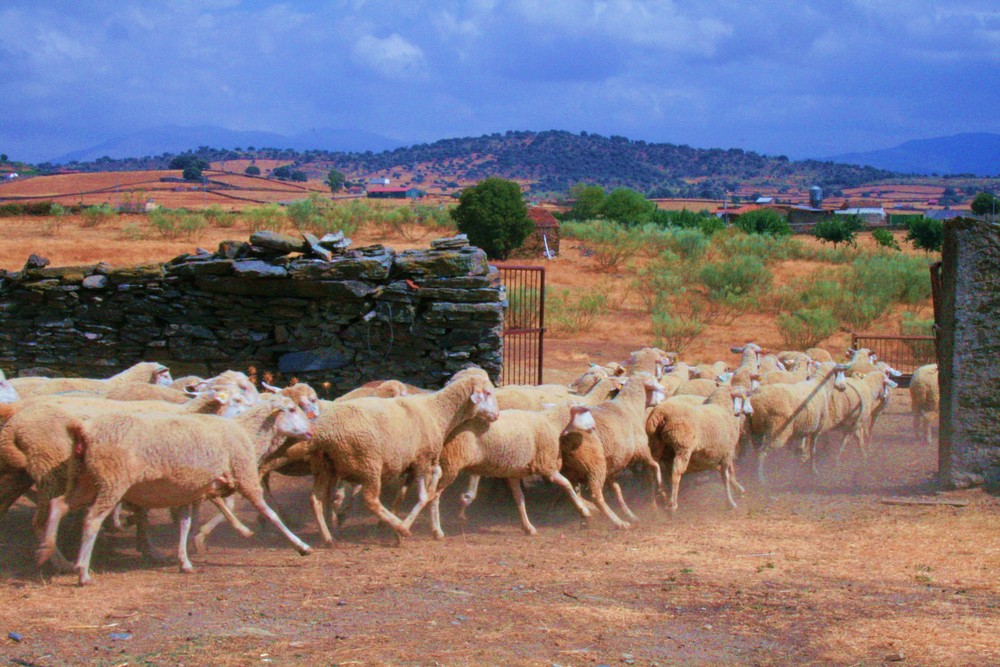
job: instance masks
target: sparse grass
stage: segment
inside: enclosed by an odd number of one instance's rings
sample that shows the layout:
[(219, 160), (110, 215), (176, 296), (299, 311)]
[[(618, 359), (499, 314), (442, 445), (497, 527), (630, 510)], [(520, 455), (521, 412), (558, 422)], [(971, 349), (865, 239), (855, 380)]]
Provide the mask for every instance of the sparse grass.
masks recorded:
[(600, 316), (605, 313), (607, 298), (604, 293), (595, 293), (573, 294), (567, 289), (547, 291), (546, 310), (548, 326), (556, 332), (567, 333), (580, 333), (592, 330)]

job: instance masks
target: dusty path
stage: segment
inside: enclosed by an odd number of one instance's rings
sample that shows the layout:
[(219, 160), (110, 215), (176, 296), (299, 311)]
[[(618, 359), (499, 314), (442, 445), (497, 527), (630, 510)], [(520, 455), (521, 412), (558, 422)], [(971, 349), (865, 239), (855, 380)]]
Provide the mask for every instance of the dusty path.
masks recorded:
[[(1000, 515), (996, 499), (980, 491), (946, 494), (969, 501), (969, 507), (902, 507), (879, 504), (882, 495), (927, 493), (936, 454), (911, 443), (902, 400), (880, 424), (875, 462), (866, 465), (851, 457), (836, 469), (829, 461), (818, 484), (794, 476), (798, 463), (787, 459), (771, 495), (752, 490), (736, 512), (725, 511), (721, 487), (713, 474), (683, 482), (680, 513), (672, 521), (641, 512), (646, 521), (630, 532), (618, 532), (599, 519), (584, 530), (560, 495), (541, 484), (528, 489), (529, 510), (541, 534), (535, 539), (522, 536), (505, 487), (482, 494), (464, 529), (454, 518), (455, 498), (444, 505), (446, 540), (432, 541), (425, 521), (402, 549), (361, 510), (350, 516), (337, 547), (302, 559), (269, 532), (244, 541), (225, 528), (212, 537), (212, 551), (194, 559), (198, 572), (185, 577), (173, 566), (143, 566), (127, 535), (111, 538), (112, 549), (96, 565), (96, 586), (79, 590), (72, 575), (39, 576), (31, 564), (30, 507), (25, 500), (0, 521), (4, 553), (0, 566), (0, 631), (19, 633), (21, 642), (0, 638), (0, 656), (7, 665), (96, 665), (603, 664), (877, 664), (902, 654), (906, 664), (996, 664), (1000, 659)], [(281, 482), (279, 497), (305, 523), (299, 533), (314, 544), (319, 541), (308, 512), (303, 480)], [(156, 516), (156, 540), (166, 554), (173, 552), (173, 529), (164, 512)]]

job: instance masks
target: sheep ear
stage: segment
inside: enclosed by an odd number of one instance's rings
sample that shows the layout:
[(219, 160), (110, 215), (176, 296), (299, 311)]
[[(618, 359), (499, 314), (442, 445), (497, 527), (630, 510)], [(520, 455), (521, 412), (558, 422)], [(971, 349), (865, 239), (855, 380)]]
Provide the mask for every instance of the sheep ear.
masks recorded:
[(274, 393), (280, 393), (281, 389), (275, 386), (271, 385), (266, 382), (262, 380), (261, 383), (262, 387), (268, 391)]
[(221, 405), (226, 405), (230, 403), (231, 398), (228, 392), (224, 390), (215, 390), (210, 393), (213, 400), (217, 402)]
[(738, 347), (731, 347), (731, 352), (736, 353), (738, 354), (743, 352), (744, 348), (745, 347), (742, 346)]

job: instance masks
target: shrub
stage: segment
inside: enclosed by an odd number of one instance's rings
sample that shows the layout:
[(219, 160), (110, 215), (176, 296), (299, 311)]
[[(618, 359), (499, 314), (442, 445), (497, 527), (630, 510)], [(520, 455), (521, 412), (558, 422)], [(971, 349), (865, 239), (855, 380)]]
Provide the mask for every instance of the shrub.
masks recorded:
[(234, 215), (223, 210), (221, 206), (214, 204), (204, 210), (203, 214), (208, 224), (216, 227), (225, 228), (230, 228), (235, 224), (236, 220)]
[(766, 264), (771, 262), (790, 259), (800, 252), (801, 244), (794, 239), (757, 234), (749, 234), (733, 229), (714, 235), (711, 240), (711, 245), (714, 250), (723, 257), (736, 258), (747, 256), (756, 257)]
[(872, 231), (872, 237), (881, 247), (898, 251), (902, 250), (901, 249), (893, 234), (888, 229), (882, 228), (878, 228)]
[(749, 234), (760, 234), (772, 236), (787, 236), (792, 233), (786, 217), (771, 209), (757, 209), (740, 215), (734, 223), (736, 227)]
[[(911, 336), (935, 336), (934, 319), (923, 319), (918, 312), (903, 312), (900, 327), (900, 334)], [(904, 342), (918, 364), (931, 363), (936, 359), (936, 348), (933, 340), (906, 340)]]
[(703, 332), (707, 325), (699, 316), (698, 308), (694, 308), (691, 314), (684, 315), (673, 312), (669, 309), (659, 309), (651, 313), (654, 344), (658, 347), (681, 353)]
[(790, 314), (779, 315), (777, 319), (777, 328), (787, 349), (802, 350), (817, 346), (836, 331), (838, 327), (838, 320), (828, 308), (805, 308), (797, 310)]
[(135, 222), (129, 222), (122, 227), (119, 233), (119, 239), (132, 242), (136, 241), (145, 240), (147, 236), (146, 230), (143, 229), (142, 226)]
[(921, 217), (907, 222), (908, 231), (906, 240), (911, 242), (915, 248), (922, 249), (928, 252), (941, 250), (943, 235), (943, 221), (931, 219), (925, 217)]
[(554, 332), (574, 333), (590, 331), (594, 326), (600, 316), (606, 309), (606, 295), (599, 292), (589, 292), (581, 294), (574, 298), (567, 288), (559, 291), (553, 290), (548, 293), (546, 307), (548, 317), (547, 322)]
[(83, 227), (92, 228), (96, 227), (110, 220), (115, 214), (114, 209), (106, 203), (96, 206), (90, 206), (86, 207), (81, 210), (81, 215), (83, 219), (82, 224)]
[(728, 296), (756, 296), (767, 292), (770, 288), (772, 280), (771, 273), (759, 258), (747, 256), (704, 264), (699, 273), (700, 282), (705, 286), (708, 298), (714, 300), (722, 299)]
[(247, 221), (251, 232), (265, 230), (280, 231), (287, 225), (287, 214), (278, 204), (268, 204), (267, 205), (246, 210), (242, 214)]
[(891, 255), (866, 255), (858, 258), (853, 262), (846, 287), (852, 291), (876, 291), (885, 294), (890, 301), (907, 304), (919, 303), (931, 295), (930, 276), (927, 261), (920, 257), (915, 257), (898, 254)]
[(642, 250), (643, 246), (642, 238), (619, 224), (611, 221), (598, 220), (582, 223), (564, 222), (562, 228), (564, 235), (583, 241), (587, 245), (595, 260), (600, 271), (615, 272), (621, 269), (626, 262)]
[(259, 167), (255, 165), (249, 165), (245, 170), (245, 174), (251, 176), (258, 176), (262, 173)]

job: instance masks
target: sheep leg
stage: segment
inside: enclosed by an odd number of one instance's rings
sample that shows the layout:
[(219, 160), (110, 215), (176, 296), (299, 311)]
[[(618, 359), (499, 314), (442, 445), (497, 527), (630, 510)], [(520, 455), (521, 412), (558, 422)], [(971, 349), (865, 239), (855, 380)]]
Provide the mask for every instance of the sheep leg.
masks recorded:
[(253, 531), (240, 521), (232, 511), (235, 504), (235, 498), (230, 496), (225, 499), (214, 497), (209, 500), (220, 510), (213, 518), (201, 526), (194, 539), (195, 548), (197, 553), (204, 553), (207, 549), (206, 541), (208, 537), (215, 528), (224, 521), (228, 521), (233, 528), (243, 537), (249, 537), (253, 536)]
[(537, 536), (537, 531), (530, 521), (526, 509), (525, 500), (520, 478), (508, 478), (507, 482), (512, 492), (518, 509), (524, 532), (530, 536)]
[(464, 523), (467, 519), (465, 512), (467, 507), (471, 505), (477, 497), (479, 484), (481, 479), (480, 475), (470, 475), (468, 488), (460, 498), (461, 507), (457, 518)]
[(237, 484), (237, 490), (258, 512), (264, 516), (293, 544), (300, 555), (307, 555), (312, 553), (312, 549), (287, 528), (280, 518), (264, 500), (262, 490), (255, 475), (253, 481), (257, 484)]
[[(39, 487), (37, 500), (32, 522), (32, 526), (39, 544), (39, 558), (41, 558), (42, 548), (46, 541), (46, 533), (51, 504), (52, 495), (49, 484), (41, 483)], [(44, 558), (50, 561), (54, 569), (59, 572), (68, 573), (74, 571), (74, 566), (60, 551), (53, 541), (54, 549)]]
[(125, 532), (125, 526), (122, 520), (122, 504), (118, 503), (115, 507), (111, 515), (111, 527), (114, 532)]
[(672, 461), (671, 480), (670, 513), (676, 512), (678, 505), (679, 488), (682, 476), (686, 471), (689, 461), (689, 457), (682, 455), (676, 455)]
[(192, 518), (191, 505), (185, 505), (177, 509), (179, 531), (178, 546), (178, 558), (180, 562), (180, 571), (183, 573), (190, 573), (194, 572), (194, 568), (188, 557), (187, 543), (192, 522)]
[(57, 495), (53, 491), (52, 479), (47, 478), (41, 482), (38, 489), (39, 493), (38, 504), (36, 511), (46, 504), (48, 511), (48, 519), (44, 520), (44, 513), (40, 516), (36, 514), (36, 521), (45, 521), (44, 534), (36, 554), (36, 562), (40, 566), (50, 559), (58, 552), (57, 543), (57, 537), (59, 524), (67, 512), (80, 508), (93, 501), (97, 494), (96, 489), (91, 478), (85, 470), (78, 475), (76, 480), (71, 479), (64, 493)]
[(739, 490), (741, 494), (746, 494), (746, 489), (740, 484), (736, 478), (736, 473), (735, 462), (731, 460), (728, 464), (729, 470), (729, 479), (734, 486)]
[(78, 583), (81, 587), (92, 583), (89, 566), (97, 536), (104, 521), (113, 510), (121, 497), (117, 495), (112, 495), (106, 491), (102, 491), (88, 510), (83, 525), (80, 550), (75, 566), (79, 577)]
[(584, 519), (591, 517), (591, 512), (586, 503), (576, 491), (571, 483), (559, 472), (557, 471), (548, 476), (548, 480), (564, 489), (576, 508)]
[(325, 461), (318, 457), (314, 457), (311, 462), (314, 479), (313, 484), (313, 490), (310, 498), (317, 523), (325, 546), (333, 545), (334, 540), (327, 523), (327, 517), (329, 509), (331, 484), (333, 475)]
[(724, 487), (726, 492), (728, 503), (732, 509), (736, 509), (737, 506), (733, 498), (731, 490), (731, 484), (733, 472), (732, 467), (732, 463), (727, 464), (723, 464), (719, 469)]
[(422, 509), (430, 502), (431, 494), (428, 489), (435, 493), (439, 481), (442, 475), (442, 471), (440, 465), (434, 465), (430, 472), (430, 479), (428, 480), (425, 474), (419, 475), (417, 479), (418, 493), (418, 502), (403, 522), (404, 527), (408, 529), (410, 528)]
[(444, 490), (457, 478), (457, 472), (446, 468), (442, 467), (442, 474), (431, 500), (430, 507), (431, 530), (433, 535), (436, 539), (443, 539), (444, 535), (441, 525), (440, 518), (440, 500)]
[(929, 442), (929, 438), (926, 438), (924, 423), (923, 414), (919, 412), (915, 412), (913, 415), (913, 426), (914, 438), (918, 441), (923, 435)]
[(153, 545), (149, 527), (148, 514), (148, 510), (141, 507), (135, 507), (134, 516), (136, 528), (136, 548), (147, 562), (158, 564), (164, 563), (166, 559), (157, 551)]
[(811, 473), (814, 478), (819, 476), (819, 472), (817, 466), (817, 453), (818, 447), (817, 443), (818, 437), (818, 433), (813, 433), (806, 437), (803, 442), (807, 443), (807, 450), (809, 454), (810, 469)]
[(765, 461), (768, 451), (766, 447), (757, 451), (757, 474), (758, 480), (761, 486), (767, 486), (767, 483), (765, 471)]
[(410, 537), (411, 533), (399, 518), (390, 512), (381, 502), (380, 496), (381, 490), (381, 480), (377, 477), (362, 483), (362, 493), (363, 499), (368, 509), (380, 519), (386, 523), (396, 532), (398, 537)]
[(615, 480), (613, 479), (609, 482), (615, 494), (616, 501), (626, 517), (631, 521), (635, 523), (639, 522), (638, 518), (630, 509), (627, 505), (624, 499), (620, 484)]

